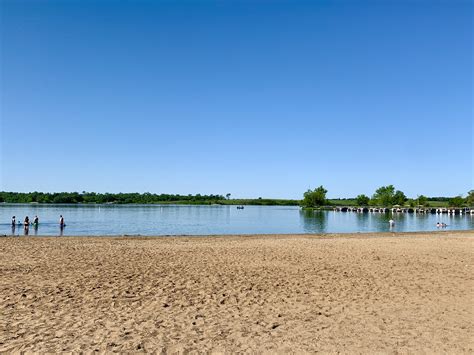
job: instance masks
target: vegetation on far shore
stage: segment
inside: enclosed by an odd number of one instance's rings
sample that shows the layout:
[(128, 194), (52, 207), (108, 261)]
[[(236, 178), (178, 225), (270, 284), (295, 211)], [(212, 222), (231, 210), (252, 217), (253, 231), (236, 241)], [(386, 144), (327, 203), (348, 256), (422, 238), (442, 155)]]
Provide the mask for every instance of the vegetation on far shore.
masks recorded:
[(72, 192), (47, 193), (39, 192), (19, 193), (21, 192), (1, 192), (0, 193), (0, 203), (34, 203), (57, 204), (205, 204), (209, 205), (213, 204), (230, 205), (271, 205), (298, 206), (301, 200), (273, 199), (257, 198), (255, 199), (230, 199), (230, 193), (225, 196), (221, 195), (203, 195), (199, 194), (193, 195), (138, 193), (118, 193)]
[(470, 207), (474, 206), (474, 190), (469, 191), (465, 198), (461, 196), (449, 197), (427, 197), (419, 194), (416, 198), (408, 198), (402, 191), (398, 190), (392, 185), (379, 187), (370, 198), (363, 194), (359, 195), (355, 198), (345, 199), (326, 199), (327, 190), (322, 186), (305, 192), (301, 204), (303, 208), (321, 208), (331, 206), (342, 206), (353, 207), (357, 206), (364, 207), (370, 206), (383, 207), (390, 207), (394, 206), (407, 207)]
[(390, 207), (396, 205), (408, 207), (422, 206), (427, 207), (463, 207), (474, 206), (474, 190), (469, 191), (466, 197), (459, 196), (451, 197), (427, 197), (420, 195), (415, 198), (407, 198), (403, 192), (395, 189), (394, 185), (389, 185), (378, 188), (371, 197), (361, 194), (354, 198), (326, 199), (327, 190), (322, 186), (305, 192), (302, 200), (290, 199), (269, 199), (260, 197), (253, 199), (231, 199), (231, 194), (221, 195), (203, 195), (199, 194), (193, 195), (138, 193), (124, 193), (64, 192), (53, 193), (33, 192), (24, 193), (18, 192), (8, 192), (0, 191), (0, 203), (34, 203), (57, 204), (196, 204), (245, 205), (301, 206), (305, 208), (319, 208), (341, 206), (353, 207), (358, 206), (369, 206)]

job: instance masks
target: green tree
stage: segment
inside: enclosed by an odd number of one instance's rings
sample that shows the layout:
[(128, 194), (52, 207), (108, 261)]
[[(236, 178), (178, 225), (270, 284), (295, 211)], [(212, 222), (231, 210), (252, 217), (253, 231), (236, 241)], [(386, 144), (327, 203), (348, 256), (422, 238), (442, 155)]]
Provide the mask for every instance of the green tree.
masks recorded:
[(417, 198), (418, 205), (425, 206), (427, 206), (428, 208), (429, 205), (427, 197), (423, 195), (419, 195)]
[(464, 204), (465, 200), (462, 196), (458, 196), (451, 198), (449, 201), (449, 205), (453, 207), (460, 207)]
[(227, 200), (229, 200), (231, 196), (230, 192), (229, 194), (228, 192), (226, 195)]
[(387, 186), (383, 186), (377, 189), (374, 194), (372, 198), (378, 204), (382, 206), (389, 206), (393, 205), (393, 201), (395, 193), (395, 189), (393, 185), (389, 185)]
[(327, 191), (322, 185), (312, 191), (310, 189), (304, 193), (304, 197), (302, 203), (303, 207), (309, 207), (309, 208), (313, 207), (322, 206), (326, 204), (327, 202), (326, 195)]
[(468, 196), (466, 198), (466, 202), (468, 205), (469, 206), (474, 206), (474, 190), (470, 190), (468, 193)]
[(397, 190), (393, 196), (392, 201), (393, 204), (399, 205), (403, 206), (407, 200), (407, 198), (403, 192), (399, 190)]
[(361, 194), (356, 197), (356, 202), (358, 206), (367, 206), (369, 204), (370, 198), (367, 196), (363, 194)]

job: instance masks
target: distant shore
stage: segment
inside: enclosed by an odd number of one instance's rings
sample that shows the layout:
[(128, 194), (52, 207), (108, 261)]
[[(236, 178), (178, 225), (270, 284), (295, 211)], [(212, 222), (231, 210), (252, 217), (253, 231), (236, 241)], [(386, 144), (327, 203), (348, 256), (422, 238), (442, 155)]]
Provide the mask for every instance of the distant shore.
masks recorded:
[(276, 353), (304, 352), (473, 353), (474, 310), (472, 304), (474, 285), (474, 231), (441, 231), (432, 233), (350, 233), (346, 234), (142, 237), (9, 237), (0, 239), (0, 352), (59, 352), (66, 351), (181, 352), (185, 351), (233, 353), (238, 352)]
[[(109, 193), (81, 192), (57, 192), (53, 193), (35, 192), (21, 193), (0, 191), (0, 205), (4, 203), (15, 204), (68, 205), (165, 205), (169, 204), (186, 205), (237, 205), (260, 206), (305, 206), (304, 200), (300, 199), (268, 198), (263, 197), (251, 198), (230, 198), (230, 193), (225, 196), (217, 194), (205, 195), (198, 194), (194, 195), (166, 194), (138, 193)], [(380, 201), (372, 201), (368, 198), (363, 202), (356, 198), (324, 198), (325, 202), (306, 206), (311, 209), (331, 209), (335, 207), (367, 207), (390, 208), (398, 204), (394, 203), (386, 205)], [(461, 204), (450, 206), (453, 198), (445, 197), (424, 197), (423, 201), (408, 199), (398, 207), (413, 208), (421, 204), (426, 208), (469, 207), (469, 202), (461, 199)]]

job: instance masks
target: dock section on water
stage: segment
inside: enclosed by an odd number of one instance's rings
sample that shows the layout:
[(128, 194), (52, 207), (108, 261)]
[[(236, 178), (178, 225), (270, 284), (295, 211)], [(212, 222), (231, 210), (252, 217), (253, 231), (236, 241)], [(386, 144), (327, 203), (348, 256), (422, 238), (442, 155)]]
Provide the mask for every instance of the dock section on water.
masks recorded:
[(405, 213), (428, 214), (437, 214), (466, 215), (474, 215), (474, 208), (432, 208), (428, 207), (418, 208), (407, 208), (395, 207), (391, 208), (369, 207), (336, 207), (332, 210), (339, 212), (345, 212), (368, 213)]

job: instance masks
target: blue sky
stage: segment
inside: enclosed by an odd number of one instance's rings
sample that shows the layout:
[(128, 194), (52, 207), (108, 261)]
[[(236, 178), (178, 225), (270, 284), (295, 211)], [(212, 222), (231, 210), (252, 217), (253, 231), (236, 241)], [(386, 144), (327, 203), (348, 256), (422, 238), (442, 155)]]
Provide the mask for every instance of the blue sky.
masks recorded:
[(393, 184), (410, 196), (421, 194), (432, 196), (464, 194), (473, 187), (473, 114), (472, 27), (473, 5), (471, 1), (140, 1), (21, 1), (1, 0), (1, 159), (0, 191), (71, 191), (184, 193), (231, 193), (233, 197), (266, 197), (299, 198), (308, 187), (325, 186), (330, 197), (348, 197), (363, 193), (370, 195), (381, 185)]

